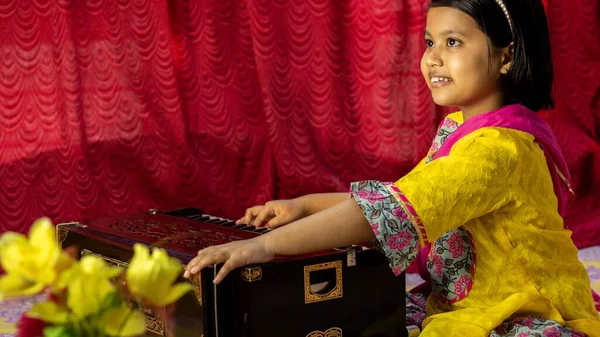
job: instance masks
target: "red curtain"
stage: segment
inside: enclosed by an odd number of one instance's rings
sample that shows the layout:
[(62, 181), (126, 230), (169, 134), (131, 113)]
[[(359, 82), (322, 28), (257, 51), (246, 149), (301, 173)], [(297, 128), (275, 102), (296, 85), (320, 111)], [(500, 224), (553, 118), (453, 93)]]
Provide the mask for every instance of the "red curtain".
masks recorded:
[[(199, 206), (209, 213), (230, 218), (240, 217), (246, 207), (273, 199), (325, 191), (345, 191), (352, 180), (366, 179), (395, 180), (409, 170), (427, 150), (438, 122), (447, 111), (434, 107), (417, 65), (424, 47), (422, 39), (427, 0), (336, 1), (326, 0), (160, 0), (67, 1), (13, 0), (0, 3), (0, 229), (25, 231), (34, 218), (46, 215), (57, 221), (146, 210), (150, 208), (168, 209), (183, 206)], [(567, 220), (579, 245), (600, 244), (600, 151), (597, 132), (600, 125), (600, 75), (597, 1), (570, 3), (552, 0), (548, 5), (556, 66), (557, 109), (545, 115), (556, 131), (573, 174), (578, 197)]]

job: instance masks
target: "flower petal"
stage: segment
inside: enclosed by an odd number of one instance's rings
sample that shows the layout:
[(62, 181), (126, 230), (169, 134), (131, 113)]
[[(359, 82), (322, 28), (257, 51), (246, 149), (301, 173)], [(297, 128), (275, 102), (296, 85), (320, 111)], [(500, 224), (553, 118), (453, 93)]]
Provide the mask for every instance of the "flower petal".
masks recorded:
[(23, 256), (27, 254), (30, 250), (29, 243), (26, 237), (22, 234), (11, 232), (5, 232), (0, 238), (0, 262), (4, 270), (8, 273), (15, 273), (20, 269)]
[(10, 293), (17, 292), (30, 287), (33, 283), (23, 278), (19, 275), (15, 274), (8, 274), (0, 277), (0, 298), (4, 294)]
[(154, 305), (161, 306), (167, 301), (172, 302), (176, 300), (191, 288), (187, 286), (179, 286), (174, 290), (172, 290), (172, 285), (180, 274), (183, 268), (180, 261), (174, 258), (169, 257), (165, 249), (157, 248), (153, 248), (151, 256), (148, 247), (141, 245), (134, 245), (134, 256), (131, 261), (126, 273), (126, 277), (127, 285), (131, 293), (138, 298)]
[(82, 273), (89, 275), (95, 275), (103, 277), (110, 279), (115, 277), (121, 273), (123, 269), (119, 267), (110, 267), (104, 260), (99, 257), (91, 255), (87, 255), (82, 257), (79, 264), (81, 268)]
[(61, 290), (67, 287), (68, 285), (79, 277), (81, 273), (81, 271), (78, 263), (75, 263), (68, 269), (61, 274), (55, 286), (56, 291), (57, 290)]
[(152, 260), (157, 264), (161, 266), (161, 277), (166, 283), (171, 284), (175, 281), (180, 274), (183, 267), (178, 259), (169, 257), (165, 249), (155, 248), (154, 247), (152, 255)]
[(0, 277), (0, 300), (11, 297), (22, 296), (30, 295), (38, 293), (43, 289), (45, 285), (41, 283), (31, 282), (17, 274), (8, 274)]
[(120, 307), (109, 310), (105, 313), (100, 321), (100, 325), (104, 327), (105, 333), (110, 336), (115, 336), (126, 337), (142, 335), (145, 331), (146, 324), (144, 315), (140, 312), (126, 307)]
[(146, 260), (148, 259), (150, 255), (149, 249), (147, 246), (138, 243), (134, 245), (134, 254), (133, 258), (131, 262), (134, 262), (135, 259)]
[(33, 223), (29, 232), (29, 240), (34, 246), (46, 251), (54, 250), (58, 249), (58, 244), (56, 241), (56, 237), (55, 228), (49, 218), (40, 218)]
[(70, 268), (75, 262), (73, 258), (71, 258), (68, 254), (61, 252), (55, 264), (55, 270), (60, 273)]
[(106, 303), (106, 299), (109, 294), (115, 291), (115, 287), (108, 279), (91, 275), (81, 275), (69, 284), (68, 293), (67, 305), (78, 318), (83, 318), (91, 314), (98, 313), (101, 308), (103, 303)]
[(175, 302), (178, 300), (189, 291), (193, 290), (194, 286), (190, 283), (184, 282), (176, 284), (170, 288), (168, 293), (166, 297), (162, 301), (161, 306), (165, 306)]
[(49, 218), (40, 218), (33, 223), (29, 233), (29, 241), (32, 248), (32, 252), (36, 254), (38, 258), (31, 262), (35, 262), (39, 267), (54, 268), (57, 260), (62, 252), (57, 243), (55, 228)]
[(41, 319), (41, 320), (55, 324), (63, 324), (68, 322), (68, 313), (65, 308), (56, 303), (52, 301), (47, 301), (34, 304), (34, 305), (27, 314), (29, 317)]

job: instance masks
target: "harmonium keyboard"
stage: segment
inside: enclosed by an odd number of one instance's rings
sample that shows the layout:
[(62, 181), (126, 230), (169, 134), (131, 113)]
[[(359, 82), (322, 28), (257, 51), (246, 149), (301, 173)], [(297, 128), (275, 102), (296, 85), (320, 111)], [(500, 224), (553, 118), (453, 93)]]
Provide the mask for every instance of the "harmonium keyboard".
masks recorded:
[[(221, 265), (206, 268), (190, 280), (195, 288), (167, 310), (145, 310), (148, 336), (188, 337), (340, 337), (344, 336), (379, 337), (403, 337), (407, 335), (405, 323), (405, 275), (394, 276), (385, 257), (375, 249), (367, 245), (362, 245), (324, 251), (300, 256), (280, 257), (269, 263), (245, 266), (232, 271), (219, 285), (211, 283)], [(259, 236), (268, 229), (237, 225), (232, 221), (205, 214), (200, 209), (186, 208), (164, 212), (152, 210), (145, 213), (85, 220), (57, 225), (57, 239), (63, 248), (71, 246), (77, 248), (81, 256), (90, 254), (99, 256), (111, 264), (126, 268), (133, 255), (133, 244), (138, 243), (166, 249), (169, 254), (187, 264), (201, 248)], [(187, 280), (180, 276), (180, 282)]]

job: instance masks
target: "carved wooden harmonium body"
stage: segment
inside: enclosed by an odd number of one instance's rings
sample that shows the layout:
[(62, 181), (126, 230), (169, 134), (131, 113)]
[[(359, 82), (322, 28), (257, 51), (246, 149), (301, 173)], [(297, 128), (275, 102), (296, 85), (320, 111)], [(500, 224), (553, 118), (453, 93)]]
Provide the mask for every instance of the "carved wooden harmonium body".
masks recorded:
[[(248, 266), (234, 270), (220, 285), (213, 285), (212, 280), (221, 265), (204, 269), (193, 281), (196, 290), (187, 294), (168, 310), (146, 311), (148, 336), (193, 337), (306, 337), (377, 336), (402, 337), (406, 335), (405, 318), (405, 276), (394, 277), (385, 257), (373, 248), (366, 246), (354, 246), (349, 248), (328, 250), (308, 255), (280, 258), (268, 263)], [(138, 243), (166, 249), (170, 255), (179, 259), (186, 264), (204, 247), (255, 237), (266, 231), (247, 226), (236, 226), (234, 222), (204, 214), (200, 209), (187, 208), (166, 212), (150, 211), (146, 213), (91, 219), (57, 225), (57, 238), (63, 247), (76, 246), (81, 256), (93, 254), (101, 257), (110, 263), (126, 267), (133, 254), (133, 244)]]

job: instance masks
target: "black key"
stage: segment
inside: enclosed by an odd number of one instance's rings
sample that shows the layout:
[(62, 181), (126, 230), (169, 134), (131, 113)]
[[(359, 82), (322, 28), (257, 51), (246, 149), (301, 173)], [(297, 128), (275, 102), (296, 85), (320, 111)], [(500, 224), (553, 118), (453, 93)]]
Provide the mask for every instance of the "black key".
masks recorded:
[(227, 222), (222, 224), (222, 226), (232, 227), (236, 225), (236, 223), (232, 221), (227, 221)]
[(259, 228), (255, 230), (255, 232), (260, 233), (261, 233), (261, 234), (266, 232), (270, 230), (269, 229), (265, 227), (261, 228)]
[(257, 228), (254, 226), (244, 226), (246, 227), (242, 227), (238, 229), (250, 231), (253, 231)]
[(196, 217), (190, 218), (197, 221), (206, 221), (210, 219), (210, 217), (208, 216), (198, 216), (200, 217)]
[(237, 225), (234, 225), (233, 228), (241, 228), (247, 226), (247, 224), (241, 224)]

